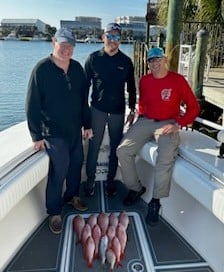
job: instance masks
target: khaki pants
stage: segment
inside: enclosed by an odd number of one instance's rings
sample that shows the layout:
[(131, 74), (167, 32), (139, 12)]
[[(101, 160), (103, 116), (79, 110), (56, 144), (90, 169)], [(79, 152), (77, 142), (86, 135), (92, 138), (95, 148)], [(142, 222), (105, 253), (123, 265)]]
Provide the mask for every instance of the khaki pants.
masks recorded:
[[(121, 167), (121, 171), (124, 183), (130, 190), (140, 191), (142, 186), (139, 180), (136, 169), (135, 162), (136, 155), (143, 145), (147, 142), (154, 139), (154, 133), (156, 129), (160, 128), (164, 125), (170, 123), (175, 123), (174, 120), (157, 121), (143, 117), (140, 117), (130, 128), (124, 136), (121, 143), (118, 147), (117, 152), (118, 159)], [(178, 153), (178, 148), (180, 140), (179, 133), (178, 132), (159, 136), (158, 141), (158, 155), (156, 160), (156, 164), (154, 170), (154, 183), (153, 198), (159, 198), (166, 197), (169, 195), (171, 178), (172, 174), (173, 167)]]

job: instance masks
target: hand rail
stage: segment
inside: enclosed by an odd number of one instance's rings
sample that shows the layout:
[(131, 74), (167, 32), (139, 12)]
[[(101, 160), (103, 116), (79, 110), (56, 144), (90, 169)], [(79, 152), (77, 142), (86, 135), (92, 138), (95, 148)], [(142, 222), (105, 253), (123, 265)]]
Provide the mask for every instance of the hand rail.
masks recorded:
[(210, 121), (202, 118), (200, 117), (196, 117), (195, 121), (199, 122), (200, 123), (208, 126), (215, 129), (220, 130), (224, 130), (224, 126), (222, 126), (213, 122)]
[(36, 153), (38, 152), (34, 150), (33, 147), (31, 147), (27, 149), (13, 158), (13, 159), (7, 162), (7, 163), (0, 167), (0, 186), (2, 185), (1, 182), (2, 179), (9, 173), (20, 165), (26, 160), (32, 156)]

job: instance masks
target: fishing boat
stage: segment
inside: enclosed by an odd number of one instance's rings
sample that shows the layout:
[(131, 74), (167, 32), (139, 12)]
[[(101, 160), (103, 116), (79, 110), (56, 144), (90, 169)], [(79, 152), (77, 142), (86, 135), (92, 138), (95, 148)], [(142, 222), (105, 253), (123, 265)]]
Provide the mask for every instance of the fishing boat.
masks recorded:
[(17, 37), (15, 32), (13, 31), (11, 32), (5, 37), (4, 38), (5, 41), (15, 41), (19, 40)]
[(43, 41), (47, 41), (47, 38), (40, 35), (34, 35), (32, 39), (30, 40), (36, 42)]
[(84, 38), (84, 42), (87, 43), (102, 43), (102, 40), (94, 36), (88, 36), (85, 40)]
[[(129, 207), (123, 206), (123, 198), (127, 195), (127, 190), (122, 182), (119, 169), (117, 175), (118, 195), (109, 198), (105, 193), (105, 181), (107, 170), (108, 150), (108, 137), (106, 133), (100, 152), (98, 160), (96, 189), (93, 197), (85, 197), (81, 185), (81, 193), (89, 208), (88, 212), (78, 212), (68, 205), (63, 208), (63, 232), (59, 235), (52, 234), (48, 228), (48, 218), (45, 208), (45, 189), (49, 162), (47, 154), (43, 151), (34, 152), (32, 142), (28, 130), (26, 121), (18, 124), (0, 132), (0, 233), (0, 272), (19, 271), (55, 271), (60, 272), (111, 271), (107, 264), (102, 265), (97, 259), (90, 270), (86, 264), (81, 253), (80, 246), (75, 243), (76, 238), (72, 225), (74, 217), (78, 214), (86, 219), (90, 214), (111, 213), (119, 213), (125, 209), (129, 217), (130, 221), (127, 231), (128, 239), (124, 257), (120, 266), (116, 267), (113, 271), (148, 272), (224, 272), (224, 162), (223, 139), (224, 127), (216, 124), (211, 124), (218, 132), (218, 141), (197, 130), (183, 128), (180, 132), (181, 142), (178, 155), (173, 172), (170, 196), (161, 200), (162, 206), (159, 223), (153, 227), (146, 224), (147, 203), (151, 197), (153, 170), (157, 154), (157, 142), (150, 142), (145, 144), (140, 151), (136, 159), (136, 166), (142, 182), (148, 189), (135, 205)], [(198, 122), (210, 125), (209, 121), (197, 118)]]

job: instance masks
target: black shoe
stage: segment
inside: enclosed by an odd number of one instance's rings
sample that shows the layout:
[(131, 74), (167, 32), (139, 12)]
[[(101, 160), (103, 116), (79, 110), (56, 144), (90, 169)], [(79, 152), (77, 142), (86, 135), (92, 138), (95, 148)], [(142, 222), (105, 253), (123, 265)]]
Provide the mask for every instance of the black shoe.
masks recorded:
[(117, 193), (117, 188), (115, 184), (114, 185), (114, 180), (113, 183), (111, 183), (107, 184), (106, 191), (106, 195), (109, 197), (115, 196)]
[(146, 223), (151, 226), (155, 226), (158, 223), (159, 219), (159, 211), (161, 206), (159, 202), (150, 202), (148, 206), (148, 213), (146, 217)]
[(85, 195), (88, 196), (94, 196), (94, 187), (89, 188), (85, 189)]
[(86, 196), (93, 196), (94, 194), (95, 185), (94, 181), (86, 179), (88, 180), (86, 181), (84, 187), (84, 191)]
[(129, 206), (135, 203), (139, 198), (139, 197), (145, 193), (146, 189), (143, 185), (141, 189), (139, 192), (133, 190), (129, 190), (129, 192), (126, 198), (124, 199), (123, 204), (127, 206)]

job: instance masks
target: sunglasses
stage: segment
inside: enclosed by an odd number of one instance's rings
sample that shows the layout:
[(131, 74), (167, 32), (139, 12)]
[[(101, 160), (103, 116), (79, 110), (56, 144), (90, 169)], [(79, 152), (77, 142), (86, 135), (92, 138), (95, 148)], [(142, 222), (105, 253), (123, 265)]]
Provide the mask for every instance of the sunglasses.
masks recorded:
[(150, 63), (159, 62), (162, 60), (162, 57), (156, 57), (148, 59), (149, 64)]
[(114, 25), (110, 27), (114, 30), (118, 30), (121, 31), (121, 27), (118, 25)]
[(111, 41), (111, 40), (116, 41), (120, 41), (121, 37), (120, 35), (115, 35), (108, 33), (104, 34), (106, 35), (107, 39)]

